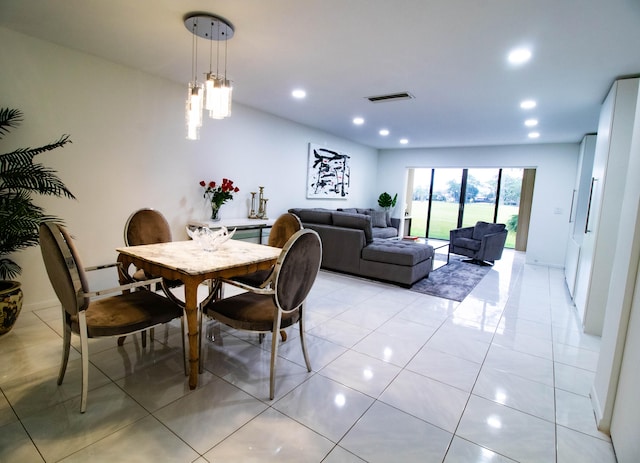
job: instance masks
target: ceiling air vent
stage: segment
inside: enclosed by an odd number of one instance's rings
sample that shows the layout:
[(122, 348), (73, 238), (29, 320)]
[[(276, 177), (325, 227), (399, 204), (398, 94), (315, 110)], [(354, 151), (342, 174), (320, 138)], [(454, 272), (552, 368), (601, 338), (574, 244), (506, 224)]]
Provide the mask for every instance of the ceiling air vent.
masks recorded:
[(393, 101), (412, 99), (415, 97), (407, 92), (400, 92), (391, 94), (375, 96), (365, 97), (370, 101), (374, 103), (388, 102)]

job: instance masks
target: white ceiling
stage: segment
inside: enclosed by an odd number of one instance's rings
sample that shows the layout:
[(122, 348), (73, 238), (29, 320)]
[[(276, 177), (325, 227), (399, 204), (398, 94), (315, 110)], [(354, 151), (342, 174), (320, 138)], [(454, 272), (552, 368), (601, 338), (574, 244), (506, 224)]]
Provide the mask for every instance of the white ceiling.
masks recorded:
[[(182, 22), (185, 14), (196, 11), (212, 13), (228, 19), (235, 26), (235, 35), (229, 42), (228, 76), (234, 81), (234, 101), (376, 148), (398, 148), (401, 136), (410, 139), (407, 148), (424, 147), (566, 142), (578, 142), (585, 133), (596, 132), (600, 104), (616, 77), (640, 74), (640, 0), (165, 0), (0, 0), (0, 25), (185, 84), (191, 77), (191, 35)], [(507, 53), (518, 45), (531, 47), (533, 60), (518, 68), (507, 63)], [(415, 99), (373, 104), (364, 97), (408, 90)], [(531, 142), (523, 123), (528, 116), (539, 118), (540, 139)], [(208, 70), (209, 42), (200, 38), (199, 72)], [(539, 107), (527, 113), (518, 107), (521, 99), (536, 98)], [(308, 97), (302, 101), (294, 100), (289, 93), (296, 87), (305, 88)], [(365, 117), (365, 125), (355, 126), (350, 122), (355, 115)], [(392, 132), (385, 138), (377, 134), (383, 126)]]

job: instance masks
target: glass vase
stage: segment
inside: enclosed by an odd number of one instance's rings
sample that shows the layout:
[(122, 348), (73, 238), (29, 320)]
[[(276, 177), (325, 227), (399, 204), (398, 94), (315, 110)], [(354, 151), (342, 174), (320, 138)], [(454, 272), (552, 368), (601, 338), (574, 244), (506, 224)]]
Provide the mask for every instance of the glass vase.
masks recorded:
[(214, 204), (212, 204), (211, 207), (211, 221), (221, 221), (219, 212), (220, 211), (220, 207)]

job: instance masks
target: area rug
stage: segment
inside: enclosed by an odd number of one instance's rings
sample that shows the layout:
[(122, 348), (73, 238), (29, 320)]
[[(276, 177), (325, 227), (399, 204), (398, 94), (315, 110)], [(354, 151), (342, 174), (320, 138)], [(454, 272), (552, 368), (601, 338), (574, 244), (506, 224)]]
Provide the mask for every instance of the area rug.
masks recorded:
[(451, 256), (449, 263), (431, 272), (428, 277), (422, 279), (415, 283), (410, 289), (417, 292), (460, 302), (469, 294), (488, 272), (492, 268), (489, 266), (481, 266), (469, 263), (462, 262), (462, 258), (458, 256)]

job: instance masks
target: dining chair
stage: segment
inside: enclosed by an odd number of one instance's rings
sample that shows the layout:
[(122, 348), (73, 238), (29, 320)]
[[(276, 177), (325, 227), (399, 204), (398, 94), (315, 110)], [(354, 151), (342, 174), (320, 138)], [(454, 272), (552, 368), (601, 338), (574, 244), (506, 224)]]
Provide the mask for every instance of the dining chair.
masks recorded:
[[(60, 225), (52, 222), (43, 222), (39, 228), (40, 246), (48, 277), (61, 304), (63, 324), (63, 353), (57, 383), (62, 385), (68, 362), (72, 333), (80, 337), (80, 347), (82, 371), (81, 413), (85, 412), (87, 403), (89, 354), (88, 339), (94, 338), (119, 336), (138, 332), (180, 318), (181, 322), (182, 354), (184, 359), (185, 350), (183, 310), (170, 300), (150, 290), (137, 290), (145, 286), (149, 286), (159, 283), (161, 279), (152, 279), (127, 284), (105, 290), (91, 291), (87, 282), (86, 271), (115, 267), (119, 264), (113, 264), (84, 268), (73, 240), (67, 230)], [(120, 294), (104, 297), (116, 293)]]
[[(162, 243), (173, 241), (170, 226), (163, 214), (157, 210), (150, 208), (142, 208), (133, 212), (128, 218), (125, 224), (124, 231), (124, 241), (126, 246), (133, 246)], [(172, 293), (171, 289), (183, 285), (179, 280), (174, 281), (162, 279), (160, 283), (155, 286), (156, 290), (161, 289), (168, 298), (184, 309), (184, 303)], [(143, 269), (136, 269), (130, 274), (128, 269), (123, 269), (125, 276), (134, 281), (144, 281), (156, 278), (155, 276), (147, 274)], [(146, 332), (142, 330), (141, 334), (142, 346), (146, 348)], [(118, 345), (122, 346), (125, 340), (125, 336), (118, 338)], [(149, 336), (152, 342), (154, 335), (154, 329), (149, 329)]]
[(318, 233), (309, 229), (302, 229), (293, 234), (283, 247), (267, 283), (264, 287), (259, 288), (247, 285), (235, 280), (221, 280), (247, 291), (228, 298), (214, 300), (202, 307), (203, 314), (234, 329), (262, 333), (272, 333), (269, 398), (274, 399), (275, 385), (275, 373), (279, 339), (277, 332), (298, 322), (302, 350), (306, 365), (310, 373), (311, 367), (305, 344), (304, 305), (306, 298), (313, 285), (319, 271), (322, 254), (322, 246)]
[[(302, 229), (303, 226), (298, 216), (292, 213), (287, 213), (280, 215), (275, 221), (268, 236), (268, 245), (274, 247), (283, 248), (286, 243), (293, 234)], [(245, 275), (238, 276), (231, 279), (250, 286), (262, 288), (271, 281), (269, 278), (274, 268), (273, 266), (271, 269), (261, 270)], [(286, 341), (287, 335), (285, 331), (281, 329), (280, 333), (282, 341)], [(264, 335), (260, 335), (260, 341), (261, 343)]]
[[(274, 247), (283, 248), (292, 235), (303, 228), (301, 221), (295, 214), (289, 213), (285, 213), (277, 218), (272, 227), (268, 239), (268, 245)], [(273, 271), (273, 266), (271, 269), (261, 270), (245, 275), (234, 277), (233, 280), (255, 287), (263, 287), (269, 280), (269, 276)]]

